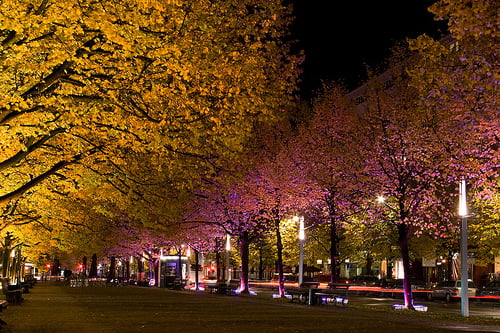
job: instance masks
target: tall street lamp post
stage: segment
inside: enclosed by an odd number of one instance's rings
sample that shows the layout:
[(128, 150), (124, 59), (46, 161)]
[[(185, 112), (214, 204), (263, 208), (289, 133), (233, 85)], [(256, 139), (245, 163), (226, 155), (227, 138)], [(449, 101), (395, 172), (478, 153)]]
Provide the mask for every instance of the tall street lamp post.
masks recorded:
[(227, 281), (228, 285), (231, 279), (230, 268), (229, 269), (230, 263), (230, 248), (231, 250), (230, 236), (231, 235), (227, 234), (226, 239), (226, 261)]
[(305, 238), (304, 223), (304, 218), (295, 216), (294, 219), (295, 221), (299, 221), (299, 232), (298, 236), (299, 240), (299, 270), (298, 283), (299, 287), (302, 285), (303, 281), (303, 270), (304, 248), (304, 242)]
[(467, 227), (467, 219), (468, 213), (466, 195), (466, 182), (463, 178), (459, 185), (459, 210), (458, 214), (461, 218), (461, 241), (460, 245), (461, 261), (461, 310), (462, 316), (467, 317), (469, 316), (468, 282), (468, 260)]

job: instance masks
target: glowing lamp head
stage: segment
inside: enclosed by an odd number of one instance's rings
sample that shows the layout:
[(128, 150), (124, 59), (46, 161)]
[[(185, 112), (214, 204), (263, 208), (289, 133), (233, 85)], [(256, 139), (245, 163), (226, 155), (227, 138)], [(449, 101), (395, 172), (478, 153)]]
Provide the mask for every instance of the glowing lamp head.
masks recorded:
[(299, 240), (304, 240), (305, 238), (304, 224), (304, 220), (302, 216), (300, 219), (299, 226)]
[(380, 203), (385, 203), (385, 199), (386, 201), (385, 197), (384, 197), (381, 195), (377, 197), (377, 201)]
[(226, 239), (226, 251), (230, 251), (231, 247), (230, 236), (231, 235), (227, 234)]
[(464, 178), (460, 183), (459, 186), (459, 208), (458, 215), (462, 217), (464, 217), (468, 215), (467, 205), (466, 192), (466, 182)]

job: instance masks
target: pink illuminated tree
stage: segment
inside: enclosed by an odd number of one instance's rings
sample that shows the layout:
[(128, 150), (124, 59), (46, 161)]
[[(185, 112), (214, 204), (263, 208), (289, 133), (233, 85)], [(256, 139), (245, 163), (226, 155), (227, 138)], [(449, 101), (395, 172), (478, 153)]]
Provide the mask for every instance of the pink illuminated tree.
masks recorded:
[(265, 139), (262, 143), (260, 152), (258, 156), (259, 160), (251, 172), (254, 193), (261, 207), (261, 217), (268, 221), (276, 240), (276, 247), (279, 295), (285, 296), (283, 264), (283, 251), (282, 228), (287, 226), (281, 223), (297, 215), (307, 215), (310, 207), (316, 207), (321, 200), (322, 192), (315, 182), (306, 176), (303, 165), (299, 164), (297, 147), (301, 144), (295, 139), (297, 130), (292, 126), (293, 122), (284, 120), (280, 125), (266, 131)]
[(294, 156), (297, 166), (295, 170), (298, 176), (306, 177), (308, 183), (315, 186), (308, 186), (309, 193), (314, 192), (318, 200), (316, 204), (325, 214), (318, 219), (329, 226), (330, 242), (330, 255), (331, 265), (330, 282), (337, 282), (338, 276), (337, 266), (339, 255), (339, 250), (338, 246), (340, 238), (339, 234), (343, 224), (347, 222), (347, 218), (359, 210), (359, 192), (354, 186), (357, 182), (355, 174), (350, 171), (359, 165), (361, 156), (353, 153), (352, 147), (357, 144), (356, 139), (356, 120), (345, 92), (340, 85), (332, 83), (324, 85), (323, 90), (313, 101), (313, 118), (301, 128), (301, 132), (294, 144)]
[[(198, 191), (193, 200), (187, 204), (183, 224), (185, 228), (189, 228), (193, 232), (203, 235), (203, 239), (224, 239), (227, 235), (237, 238), (241, 259), (240, 293), (248, 293), (249, 251), (250, 244), (259, 238), (265, 232), (267, 227), (264, 220), (260, 218), (260, 208), (259, 204), (252, 195), (248, 180), (246, 178), (225, 182), (213, 183), (202, 191)], [(214, 243), (214, 249), (219, 250), (216, 245)]]
[(285, 293), (283, 271), (283, 244), (281, 240), (281, 222), (295, 214), (304, 210), (315, 197), (315, 192), (308, 191), (309, 186), (304, 177), (300, 178), (295, 172), (290, 171), (296, 167), (286, 144), (290, 140), (291, 128), (287, 119), (277, 126), (260, 129), (255, 144), (256, 149), (248, 155), (247, 164), (244, 168), (240, 166), (240, 177), (228, 176), (226, 182), (217, 183), (210, 187), (208, 191), (200, 192), (194, 202), (189, 205), (188, 212), (196, 212), (193, 217), (185, 219), (197, 223), (220, 233), (219, 238), (227, 234), (236, 237), (240, 252), (242, 269), (241, 280), (241, 292), (248, 292), (249, 254), (249, 246), (268, 232), (273, 232), (276, 238), (277, 258), (277, 266), (279, 278), (279, 292), (283, 297)]
[(364, 161), (357, 173), (362, 185), (359, 189), (364, 195), (368, 212), (372, 215), (368, 223), (387, 223), (395, 228), (404, 268), (404, 294), (405, 306), (410, 309), (414, 309), (410, 277), (410, 253), (409, 243), (412, 235), (432, 231), (439, 237), (440, 223), (449, 224), (453, 216), (450, 211), (449, 190), (447, 179), (442, 167), (444, 155), (428, 128), (428, 120), (424, 113), (418, 113), (416, 90), (407, 87), (407, 82), (398, 75), (402, 67), (391, 68), (394, 79), (392, 88), (388, 89), (376, 77), (367, 83), (366, 110), (359, 117), (362, 126), (358, 127), (358, 135), (363, 138), (362, 145), (356, 146), (356, 153), (363, 157)]
[(168, 249), (174, 246), (173, 238), (167, 234), (154, 230), (142, 228), (129, 222), (128, 217), (120, 220), (114, 220), (112, 230), (106, 235), (102, 235), (101, 237), (105, 245), (103, 251), (106, 256), (112, 258), (125, 258), (125, 260), (131, 257), (135, 257), (140, 261), (149, 263), (155, 284), (159, 286), (159, 264), (161, 249)]
[(412, 42), (412, 47), (419, 52), (418, 63), (409, 73), (411, 78), (410, 83), (418, 89), (421, 101), (420, 107), (426, 110), (429, 117), (436, 120), (435, 125), (430, 129), (439, 141), (448, 162), (444, 165), (454, 183), (465, 177), (468, 183), (471, 212), (477, 217), (470, 220), (472, 237), (476, 247), (485, 249), (487, 257), (500, 254), (500, 234), (494, 230), (499, 230), (500, 192), (499, 172), (500, 168), (500, 110), (498, 106), (498, 70), (499, 56), (498, 29), (498, 2), (493, 0), (471, 2), (456, 0), (439, 0), (429, 9), (438, 19), (447, 20), (450, 34), (445, 40), (436, 41), (424, 35)]

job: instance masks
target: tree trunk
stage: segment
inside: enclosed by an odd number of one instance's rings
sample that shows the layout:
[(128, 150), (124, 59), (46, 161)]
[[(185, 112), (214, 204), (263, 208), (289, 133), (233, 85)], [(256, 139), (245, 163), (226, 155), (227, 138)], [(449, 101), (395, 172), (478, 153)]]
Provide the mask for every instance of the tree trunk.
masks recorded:
[(8, 269), (11, 256), (10, 255), (11, 253), (12, 237), (10, 232), (7, 232), (7, 234), (4, 239), (4, 244), (2, 254), (2, 277), (6, 278), (7, 276), (8, 278)]
[(115, 278), (116, 265), (116, 261), (115, 257), (111, 257), (110, 264), (110, 268), (108, 273), (107, 282), (110, 282), (114, 280)]
[(83, 256), (82, 261), (82, 273), (85, 278), (87, 275), (87, 257), (85, 256)]
[(279, 295), (282, 297), (286, 296), (285, 295), (284, 281), (283, 266), (283, 247), (280, 229), (280, 221), (277, 217), (277, 219), (275, 219), (276, 239), (277, 251), (277, 262), (276, 264), (278, 272), (278, 287)]
[(198, 291), (199, 289), (199, 250), (198, 252), (195, 248), (194, 252), (195, 254), (195, 290)]
[(338, 233), (336, 221), (336, 209), (334, 199), (335, 194), (333, 190), (330, 190), (327, 198), (327, 202), (329, 210), (330, 230), (330, 258), (331, 262), (330, 283), (336, 283), (339, 279), (339, 275), (337, 269), (338, 259), (339, 255), (338, 250)]
[(372, 257), (370, 252), (367, 252), (366, 259), (366, 273), (367, 275), (371, 275), (372, 271), (373, 257)]
[(243, 232), (239, 239), (239, 243), (241, 260), (241, 265), (240, 288), (240, 293), (249, 294), (249, 288), (248, 284), (249, 274), (249, 247), (250, 243), (249, 241), (248, 232)]
[(153, 270), (155, 284), (153, 285), (159, 287), (161, 286), (160, 280), (161, 274), (160, 268), (161, 270), (161, 260), (162, 259), (158, 258), (152, 262), (153, 264)]
[(398, 241), (400, 248), (403, 262), (404, 278), (403, 282), (404, 294), (405, 307), (409, 309), (414, 310), (413, 301), (413, 297), (411, 288), (410, 269), (409, 246), (409, 236), (411, 232), (411, 227), (406, 224), (402, 223), (398, 225)]
[(263, 251), (262, 246), (259, 246), (259, 280), (263, 280), (264, 274), (264, 270), (263, 255)]
[(178, 251), (178, 256), (177, 273), (177, 278), (179, 278), (181, 280), (185, 279), (184, 278), (182, 275), (182, 251), (180, 248)]
[(217, 250), (215, 258), (216, 262), (216, 269), (217, 269), (216, 273), (216, 277), (217, 281), (218, 281), (224, 278), (223, 277), (221, 273), (221, 265), (220, 256), (220, 252)]
[(89, 271), (89, 277), (92, 278), (93, 278), (97, 277), (97, 255), (95, 254), (92, 255), (90, 270)]

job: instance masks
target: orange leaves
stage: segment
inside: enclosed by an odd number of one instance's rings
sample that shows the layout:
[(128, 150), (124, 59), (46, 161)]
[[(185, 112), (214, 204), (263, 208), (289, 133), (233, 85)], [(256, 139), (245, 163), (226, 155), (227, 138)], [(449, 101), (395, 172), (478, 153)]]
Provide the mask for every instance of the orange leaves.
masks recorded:
[[(279, 40), (285, 33), (287, 10), (276, 0), (238, 1), (166, 1), (154, 0), (110, 1), (60, 1), (41, 8), (42, 1), (4, 0), (0, 2), (0, 26), (6, 31), (0, 37), (0, 115), (0, 144), (0, 164), (23, 151), (31, 150), (19, 163), (0, 174), (1, 195), (14, 191), (60, 163), (71, 161), (79, 164), (67, 165), (36, 185), (37, 191), (57, 198), (61, 195), (90, 195), (91, 191), (97, 191), (99, 196), (114, 201), (123, 208), (133, 200), (136, 211), (160, 211), (171, 204), (154, 207), (155, 198), (161, 194), (175, 206), (178, 198), (201, 178), (212, 176), (216, 168), (230, 160), (238, 158), (244, 144), (253, 135), (253, 127), (276, 118), (276, 114), (290, 101), (289, 92), (295, 89), (297, 59), (288, 54), (288, 47)], [(41, 200), (36, 208), (49, 217), (49, 201)], [(29, 148), (29, 142), (38, 142), (45, 137), (43, 144)], [(166, 187), (176, 188), (175, 195), (167, 192)], [(275, 31), (275, 37), (270, 38), (265, 31)], [(24, 209), (29, 209), (30, 203), (26, 199)], [(148, 204), (137, 204), (138, 197)], [(289, 61), (281, 63), (285, 56)]]

